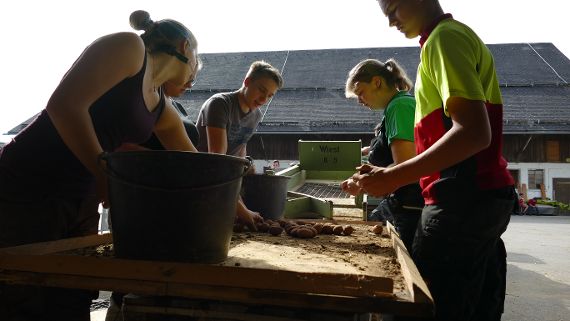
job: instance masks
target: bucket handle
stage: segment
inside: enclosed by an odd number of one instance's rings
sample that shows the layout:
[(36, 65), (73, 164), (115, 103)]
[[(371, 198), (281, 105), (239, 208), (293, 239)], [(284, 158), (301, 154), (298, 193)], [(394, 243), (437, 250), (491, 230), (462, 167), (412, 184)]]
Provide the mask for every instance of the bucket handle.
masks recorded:
[(126, 185), (141, 188), (162, 192), (194, 191), (199, 191), (219, 187), (230, 184), (238, 180), (243, 178), (247, 173), (251, 166), (251, 162), (244, 166), (244, 170), (242, 174), (234, 179), (224, 182), (216, 184), (209, 185), (197, 187), (193, 187), (179, 188), (170, 189), (140, 184), (131, 182), (126, 180), (121, 177), (107, 165), (102, 164), (104, 160), (106, 164), (108, 152), (104, 152), (98, 155), (98, 163), (100, 168), (104, 171), (106, 175)]

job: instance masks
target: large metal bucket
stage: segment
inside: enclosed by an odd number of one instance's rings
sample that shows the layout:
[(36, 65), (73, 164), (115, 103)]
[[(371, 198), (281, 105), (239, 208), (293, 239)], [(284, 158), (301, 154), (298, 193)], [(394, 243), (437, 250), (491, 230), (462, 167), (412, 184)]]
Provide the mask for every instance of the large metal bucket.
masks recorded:
[(223, 261), (227, 256), (232, 233), (237, 201), (243, 176), (249, 166), (249, 162), (241, 158), (217, 154), (170, 151), (138, 151), (109, 153), (102, 155), (101, 159), (105, 161), (109, 184), (110, 215), (116, 256), (121, 258), (206, 263), (215, 263)]

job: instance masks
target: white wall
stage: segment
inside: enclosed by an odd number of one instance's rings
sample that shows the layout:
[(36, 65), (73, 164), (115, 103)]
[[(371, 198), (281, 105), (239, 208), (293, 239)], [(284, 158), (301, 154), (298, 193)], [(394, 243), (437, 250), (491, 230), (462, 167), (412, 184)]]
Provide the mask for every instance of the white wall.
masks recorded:
[[(570, 163), (508, 163), (508, 170), (519, 170), (520, 184), (526, 184), (528, 189), (528, 170), (543, 169), (544, 171), (544, 180), (546, 196), (551, 199), (553, 194), (553, 178), (570, 178)], [(527, 191), (528, 198), (541, 197), (540, 189), (529, 189)]]

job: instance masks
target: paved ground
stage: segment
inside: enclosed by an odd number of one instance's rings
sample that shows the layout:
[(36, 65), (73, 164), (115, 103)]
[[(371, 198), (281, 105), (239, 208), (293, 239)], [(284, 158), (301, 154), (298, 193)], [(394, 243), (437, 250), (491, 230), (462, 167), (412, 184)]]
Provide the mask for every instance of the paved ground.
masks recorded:
[(508, 255), (507, 259), (508, 265), (507, 293), (505, 311), (502, 321), (570, 321), (570, 216), (512, 216), (509, 226), (503, 237), (506, 244)]
[[(509, 226), (503, 237), (507, 247), (508, 255), (508, 277), (505, 313), (502, 319), (504, 321), (570, 321), (570, 216), (512, 216)], [(100, 309), (92, 312), (92, 321), (104, 321), (105, 309)], [(102, 297), (108, 297), (108, 293), (102, 291)]]

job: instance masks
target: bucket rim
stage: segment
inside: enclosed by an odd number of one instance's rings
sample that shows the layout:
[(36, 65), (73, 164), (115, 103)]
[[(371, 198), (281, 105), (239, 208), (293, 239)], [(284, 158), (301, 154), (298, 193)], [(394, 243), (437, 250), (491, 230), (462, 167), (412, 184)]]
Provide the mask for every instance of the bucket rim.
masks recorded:
[[(174, 191), (197, 191), (207, 189), (214, 188), (232, 183), (237, 180), (242, 180), (249, 170), (251, 166), (251, 162), (247, 159), (229, 155), (209, 153), (180, 151), (148, 150), (150, 151), (132, 151), (110, 152), (103, 152), (98, 157), (98, 163), (101, 170), (105, 173), (107, 178), (116, 181), (139, 188), (152, 189), (152, 190), (173, 192)], [(225, 160), (232, 159), (233, 157), (233, 161), (241, 162), (244, 167), (242, 172), (238, 175), (228, 180), (217, 183), (210, 184), (194, 187), (183, 187), (167, 188), (132, 182), (117, 173), (108, 162), (108, 159), (115, 156), (120, 157), (129, 154), (129, 156), (134, 156), (142, 154), (148, 155), (150, 152), (156, 154), (155, 152), (160, 153), (164, 152), (178, 154), (183, 153), (186, 155), (194, 155), (199, 154), (204, 155), (208, 155), (208, 158), (217, 158)]]
[(101, 159), (106, 160), (110, 157), (121, 157), (142, 155), (157, 154), (169, 154), (192, 155), (200, 155), (196, 157), (206, 157), (211, 158), (228, 159), (232, 159), (236, 161), (241, 162), (245, 165), (248, 165), (250, 162), (246, 159), (241, 157), (230, 155), (213, 153), (203, 152), (182, 151), (166, 150), (145, 150), (143, 151), (127, 151), (105, 152), (101, 153), (100, 156)]

